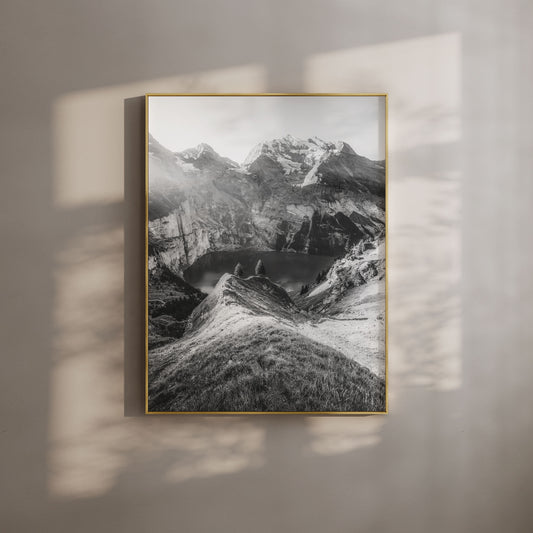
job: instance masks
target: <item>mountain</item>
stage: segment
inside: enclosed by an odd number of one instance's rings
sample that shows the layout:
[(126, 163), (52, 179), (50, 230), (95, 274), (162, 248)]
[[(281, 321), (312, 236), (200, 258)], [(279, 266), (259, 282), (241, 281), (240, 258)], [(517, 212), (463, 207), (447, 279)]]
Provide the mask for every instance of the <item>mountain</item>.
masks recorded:
[(327, 186), (343, 190), (352, 190), (357, 193), (363, 188), (379, 196), (384, 196), (384, 174), (385, 168), (383, 163), (372, 161), (359, 155), (345, 142), (339, 142), (331, 149), (324, 152), (306, 176), (302, 186), (318, 185)]
[(291, 134), (282, 138), (260, 143), (253, 148), (245, 160), (242, 166), (248, 173), (259, 175), (263, 178), (282, 178), (284, 182), (288, 181), (297, 185), (302, 185), (302, 178), (309, 172), (325, 153), (334, 147), (334, 143), (327, 143), (315, 137), (306, 140), (296, 139)]
[(155, 411), (384, 411), (384, 380), (341, 352), (313, 339), (306, 332), (309, 327), (309, 316), (305, 311), (301, 311), (283, 289), (265, 277), (255, 276), (244, 279), (227, 274), (221, 278), (212, 293), (199, 304), (190, 316), (183, 339), (151, 350), (149, 362), (149, 410)]
[(151, 266), (164, 265), (179, 275), (197, 259), (208, 252), (246, 248), (265, 250), (294, 251), (315, 254), (340, 255), (362, 239), (380, 234), (384, 228), (384, 209), (385, 167), (382, 162), (373, 162), (359, 155), (344, 142), (333, 143), (314, 138), (303, 140), (288, 136), (259, 144), (250, 153), (242, 165), (220, 155), (205, 143), (181, 152), (171, 152), (150, 135), (149, 142), (149, 243), (153, 252)]
[(176, 159), (183, 165), (190, 165), (200, 171), (204, 171), (208, 170), (218, 172), (222, 172), (233, 168), (237, 168), (238, 164), (228, 158), (220, 156), (211, 146), (205, 143), (201, 143), (197, 147), (188, 149), (184, 151), (176, 153)]
[(283, 138), (261, 143), (252, 150), (244, 162), (243, 167), (247, 172), (257, 175), (266, 180), (280, 180), (284, 183), (291, 183), (301, 187), (316, 186), (323, 186), (346, 191), (363, 192), (370, 190), (377, 195), (384, 195), (384, 174), (385, 168), (383, 162), (374, 162), (357, 154), (350, 145), (344, 142), (326, 142), (316, 137), (305, 140), (300, 140), (288, 135)]

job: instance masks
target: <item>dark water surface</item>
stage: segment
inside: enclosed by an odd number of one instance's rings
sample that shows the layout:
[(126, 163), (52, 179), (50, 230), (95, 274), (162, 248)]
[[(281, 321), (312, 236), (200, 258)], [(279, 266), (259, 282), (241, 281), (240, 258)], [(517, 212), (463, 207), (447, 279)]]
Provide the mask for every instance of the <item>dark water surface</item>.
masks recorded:
[(287, 290), (299, 290), (301, 285), (314, 282), (320, 271), (329, 269), (336, 258), (328, 256), (286, 252), (243, 250), (233, 251), (213, 252), (205, 255), (200, 258), (184, 272), (184, 277), (187, 282), (207, 293), (211, 292), (221, 276), (226, 273), (233, 274), (236, 263), (241, 263), (244, 270), (244, 276), (247, 277), (255, 274), (255, 268), (257, 261), (261, 259), (265, 267), (267, 276), (275, 282), (280, 284)]

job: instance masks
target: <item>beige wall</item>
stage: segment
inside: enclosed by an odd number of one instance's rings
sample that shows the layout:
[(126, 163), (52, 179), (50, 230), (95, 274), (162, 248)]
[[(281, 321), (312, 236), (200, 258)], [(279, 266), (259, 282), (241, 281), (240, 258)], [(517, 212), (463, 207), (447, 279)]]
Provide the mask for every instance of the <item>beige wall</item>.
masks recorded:
[[(1, 526), (5, 532), (325, 532), (530, 532), (533, 494), (533, 411), (530, 392), (533, 367), (532, 129), (532, 5), (529, 0), (373, 1), (140, 1), (5, 0), (0, 4), (2, 233), (2, 349), (0, 442), (2, 463)], [(138, 97), (148, 91), (384, 91), (389, 93), (390, 413), (387, 417), (143, 417), (142, 410), (142, 101)]]

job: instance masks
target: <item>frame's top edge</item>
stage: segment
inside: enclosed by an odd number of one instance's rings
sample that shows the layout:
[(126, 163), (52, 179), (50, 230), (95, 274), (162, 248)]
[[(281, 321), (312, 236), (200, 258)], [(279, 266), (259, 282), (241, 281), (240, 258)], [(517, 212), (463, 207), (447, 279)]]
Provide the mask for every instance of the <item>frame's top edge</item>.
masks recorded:
[(178, 96), (350, 96), (363, 97), (367, 96), (388, 97), (388, 93), (379, 92), (373, 93), (372, 92), (368, 93), (277, 93), (273, 92), (253, 93), (240, 93), (236, 92), (226, 93), (209, 93), (200, 92), (196, 93), (145, 93), (145, 97)]

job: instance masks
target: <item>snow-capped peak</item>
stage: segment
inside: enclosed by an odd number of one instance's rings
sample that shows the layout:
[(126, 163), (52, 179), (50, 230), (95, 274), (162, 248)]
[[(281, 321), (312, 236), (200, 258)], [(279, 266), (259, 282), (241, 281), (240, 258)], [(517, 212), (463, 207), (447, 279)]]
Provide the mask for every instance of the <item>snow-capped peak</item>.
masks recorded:
[(203, 155), (207, 154), (220, 157), (216, 152), (209, 144), (205, 143), (199, 143), (196, 147), (187, 149), (183, 151), (178, 154), (184, 159), (197, 159)]
[(253, 147), (246, 158), (243, 163), (243, 166), (246, 167), (250, 165), (265, 151), (266, 151), (267, 144), (266, 142), (262, 142)]
[(302, 139), (296, 137), (291, 134), (288, 134), (283, 137), (262, 142), (255, 146), (244, 161), (243, 166), (246, 170), (256, 170), (255, 167), (269, 166), (273, 163), (280, 168), (284, 175), (307, 174), (312, 167), (320, 160), (327, 151), (334, 149), (334, 143), (327, 142), (317, 137)]
[(233, 168), (239, 167), (236, 163), (230, 159), (219, 155), (208, 143), (199, 143), (196, 147), (187, 149), (181, 152), (175, 154), (178, 164), (184, 165), (193, 165), (197, 168), (204, 169), (208, 167)]
[(198, 152), (199, 155), (205, 152), (213, 153), (217, 153), (215, 151), (209, 144), (205, 143), (201, 143), (195, 148), (199, 151)]
[(339, 153), (343, 152), (352, 155), (356, 155), (355, 151), (349, 144), (344, 141), (336, 141), (334, 145), (335, 152)]

